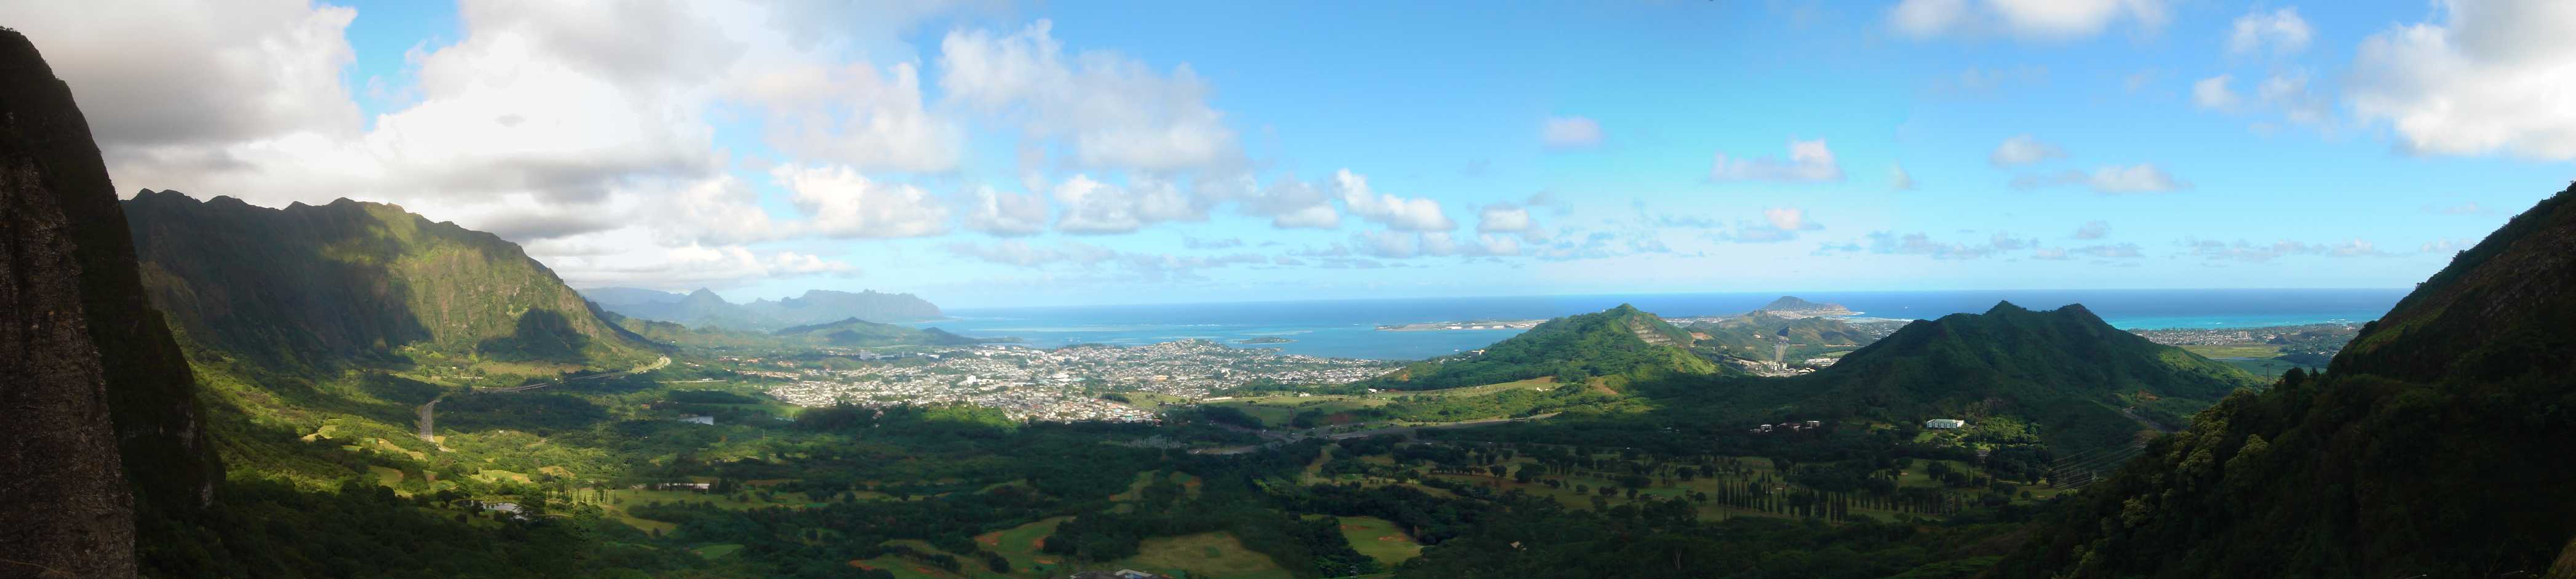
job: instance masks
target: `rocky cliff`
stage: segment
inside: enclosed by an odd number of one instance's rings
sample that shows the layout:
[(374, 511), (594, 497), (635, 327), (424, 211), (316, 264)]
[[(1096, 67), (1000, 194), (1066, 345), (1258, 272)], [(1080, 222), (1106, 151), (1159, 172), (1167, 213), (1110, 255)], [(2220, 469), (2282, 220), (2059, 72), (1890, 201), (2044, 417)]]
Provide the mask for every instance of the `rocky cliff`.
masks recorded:
[[(13, 506), (0, 511), (0, 576), (129, 577), (135, 574), (136, 490), (173, 508), (202, 507), (211, 497), (211, 474), (219, 471), (207, 453), (187, 368), (159, 317), (144, 303), (121, 213), (96, 147), (66, 85), (56, 78), (30, 42), (16, 31), (0, 30), (0, 257), (0, 407), (9, 413), (0, 423), (0, 503)], [(140, 459), (134, 467), (148, 483), (130, 491), (120, 441)]]

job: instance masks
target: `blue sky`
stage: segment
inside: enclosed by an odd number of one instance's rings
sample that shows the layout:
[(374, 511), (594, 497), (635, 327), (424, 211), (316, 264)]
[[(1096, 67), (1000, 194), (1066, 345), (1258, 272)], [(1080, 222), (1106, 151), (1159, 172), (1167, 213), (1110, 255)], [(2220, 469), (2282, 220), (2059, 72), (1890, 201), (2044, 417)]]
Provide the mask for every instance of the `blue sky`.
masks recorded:
[[(2576, 179), (2576, 111), (2564, 110), (2576, 57), (2550, 40), (2576, 33), (2576, 12), (2551, 1), (2223, 2), (2153, 0), (1821, 2), (1773, 1), (1511, 6), (1464, 2), (1325, 6), (1268, 3), (831, 6), (621, 5), (621, 9), (511, 4), (270, 2), (222, 19), (243, 38), (289, 39), (242, 51), (322, 81), (237, 80), (254, 120), (192, 132), (100, 131), (121, 189), (170, 188), (273, 205), (345, 196), (393, 203), (518, 240), (577, 286), (712, 287), (734, 299), (793, 295), (809, 288), (911, 291), (952, 306), (1642, 292), (2055, 288), (2406, 287), (2508, 217)], [(13, 14), (52, 57), (96, 119), (126, 105), (108, 90), (174, 73), (125, 62), (154, 52), (89, 46), (80, 28), (177, 26), (184, 9), (146, 16)], [(177, 46), (165, 54), (225, 53), (223, 46)], [(239, 162), (190, 165), (195, 154)]]

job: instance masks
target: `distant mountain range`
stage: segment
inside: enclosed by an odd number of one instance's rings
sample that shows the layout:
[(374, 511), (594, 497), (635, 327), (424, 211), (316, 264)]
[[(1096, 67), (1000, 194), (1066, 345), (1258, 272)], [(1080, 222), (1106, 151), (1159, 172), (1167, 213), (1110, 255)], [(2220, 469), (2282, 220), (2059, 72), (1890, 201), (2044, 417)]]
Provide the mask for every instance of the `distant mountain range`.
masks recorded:
[(141, 263), (142, 278), (154, 304), (169, 314), (187, 341), (275, 369), (328, 370), (356, 363), (420, 363), (417, 353), (464, 360), (532, 362), (581, 367), (623, 369), (654, 357), (654, 345), (602, 319), (585, 299), (514, 244), (488, 233), (425, 219), (396, 206), (343, 199), (319, 206), (297, 203), (281, 209), (257, 207), (227, 196), (201, 201), (178, 192), (145, 190), (123, 204)]
[(769, 331), (794, 326), (828, 323), (852, 318), (881, 323), (923, 321), (941, 319), (945, 317), (937, 306), (911, 294), (898, 294), (864, 291), (856, 293), (826, 290), (810, 290), (801, 296), (772, 301), (764, 299), (744, 304), (732, 303), (705, 287), (685, 294), (629, 287), (609, 287), (580, 290), (584, 295), (609, 311), (634, 318), (678, 323), (689, 326), (751, 331)]

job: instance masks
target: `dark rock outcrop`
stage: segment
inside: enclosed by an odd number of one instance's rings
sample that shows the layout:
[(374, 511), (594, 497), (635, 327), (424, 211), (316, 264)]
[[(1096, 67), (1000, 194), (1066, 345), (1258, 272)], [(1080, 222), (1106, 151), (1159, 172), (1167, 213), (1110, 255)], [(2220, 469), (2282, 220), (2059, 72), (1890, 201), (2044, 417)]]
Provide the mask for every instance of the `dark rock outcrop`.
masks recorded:
[(91, 330), (80, 220), (101, 217), (80, 213), (86, 204), (69, 201), (70, 192), (91, 186), (114, 207), (99, 157), (68, 91), (21, 34), (0, 29), (0, 256), (7, 260), (0, 272), (0, 409), (10, 413), (0, 424), (0, 506), (0, 562), (0, 576), (130, 577), (135, 574), (133, 500), (125, 481), (110, 409), (108, 377)]

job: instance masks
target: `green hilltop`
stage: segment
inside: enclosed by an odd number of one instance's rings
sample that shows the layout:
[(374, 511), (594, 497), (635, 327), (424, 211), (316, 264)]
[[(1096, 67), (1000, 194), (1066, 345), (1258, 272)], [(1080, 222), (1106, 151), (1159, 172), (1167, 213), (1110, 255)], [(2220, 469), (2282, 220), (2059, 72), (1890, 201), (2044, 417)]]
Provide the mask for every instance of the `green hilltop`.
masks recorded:
[(2138, 459), (2061, 510), (1997, 570), (2004, 577), (2200, 577), (2205, 576), (2576, 577), (2576, 496), (2566, 492), (2576, 479), (2562, 453), (2576, 446), (2576, 259), (2576, 187), (2570, 187), (2515, 218), (2421, 285), (2383, 318), (2366, 326), (2320, 376), (2291, 373), (2266, 392), (2236, 394), (2199, 414), (2189, 429), (2153, 442)]
[(1722, 355), (1753, 360), (1774, 360), (1777, 345), (1796, 345), (1788, 349), (1792, 356), (1822, 351), (1830, 346), (1857, 347), (1871, 342), (1873, 338), (1867, 333), (1838, 318), (1828, 317), (1787, 317), (1774, 314), (1766, 310), (1758, 310), (1744, 315), (1719, 321), (1692, 323), (1687, 329), (1709, 337), (1698, 342), (1699, 346)]
[(1550, 376), (1571, 384), (1592, 377), (1638, 380), (1680, 375), (1713, 375), (1723, 371), (1718, 365), (1687, 350), (1693, 340), (1690, 333), (1630, 305), (1623, 304), (1609, 310), (1554, 319), (1485, 348), (1481, 353), (1464, 354), (1418, 363), (1366, 383), (1373, 388), (1403, 390), (1431, 390), (1501, 383)]
[(2037, 425), (2050, 441), (2079, 449), (2125, 443), (2131, 434), (2150, 427), (2139, 419), (2174, 426), (2176, 413), (2196, 410), (2236, 389), (2259, 386), (2260, 380), (2245, 372), (2175, 347), (2160, 345), (2111, 326), (2080, 305), (2071, 304), (2055, 310), (2035, 311), (2002, 302), (1983, 314), (1957, 314), (1915, 322), (1813, 374), (1787, 379), (1772, 391), (1774, 396), (1793, 396), (1800, 411), (1871, 416), (1899, 422), (1917, 422), (1926, 418), (1977, 418), (2007, 414)]
[[(186, 341), (273, 369), (332, 370), (354, 360), (397, 365), (429, 363), (432, 357), (452, 366), (499, 362), (565, 369), (628, 367), (655, 357), (655, 347), (636, 335), (603, 320), (595, 308), (517, 246), (491, 234), (431, 221), (392, 205), (341, 200), (320, 207), (298, 203), (282, 209), (257, 207), (226, 196), (200, 202), (176, 191), (145, 191), (125, 202), (144, 281), (155, 305), (168, 312)], [(507, 373), (546, 375), (554, 372), (521, 368)]]

